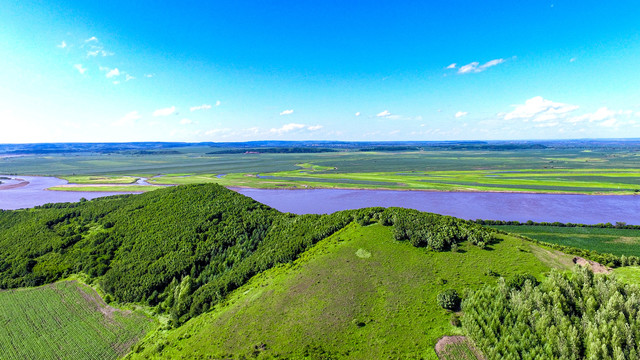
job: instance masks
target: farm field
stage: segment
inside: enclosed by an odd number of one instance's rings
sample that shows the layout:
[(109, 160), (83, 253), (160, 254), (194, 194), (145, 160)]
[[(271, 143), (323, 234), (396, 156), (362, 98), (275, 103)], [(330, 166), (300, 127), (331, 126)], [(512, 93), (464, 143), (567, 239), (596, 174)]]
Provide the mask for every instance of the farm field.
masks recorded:
[(172, 358), (205, 356), (239, 358), (244, 356), (328, 358), (332, 356), (359, 359), (408, 357), (415, 358), (437, 359), (434, 347), (440, 336), (461, 334), (461, 329), (450, 324), (452, 314), (437, 305), (436, 295), (445, 289), (455, 289), (461, 293), (467, 288), (474, 289), (485, 283), (494, 283), (498, 280), (488, 270), (509, 278), (516, 274), (530, 273), (540, 277), (552, 267), (571, 268), (571, 256), (545, 251), (528, 242), (505, 235), (487, 251), (464, 242), (458, 252), (435, 252), (393, 240), (390, 228), (376, 224), (363, 227), (354, 223), (314, 246), (291, 264), (279, 266), (258, 275), (230, 295), (226, 302), (174, 330), (156, 332), (144, 340), (126, 359), (134, 359), (151, 357)]
[(636, 256), (640, 256), (640, 231), (632, 229), (600, 228), (588, 227), (568, 227), (521, 225), (517, 226), (507, 225), (489, 226), (503, 231), (525, 236), (533, 239), (550, 243), (574, 247), (589, 250), (594, 250), (601, 253), (608, 253), (620, 256), (623, 255), (628, 256), (632, 255)]
[(505, 151), (471, 150), (446, 150), (430, 149), (421, 151), (379, 152), (344, 151), (324, 153), (302, 153), (286, 154), (270, 153), (248, 154), (207, 154), (214, 148), (203, 146), (175, 148), (175, 153), (167, 154), (88, 153), (72, 154), (37, 154), (21, 156), (3, 157), (0, 153), (0, 172), (9, 174), (65, 176), (74, 175), (132, 175), (148, 177), (159, 174), (177, 174), (266, 173), (297, 170), (296, 164), (306, 163), (327, 168), (333, 168), (336, 173), (439, 171), (547, 169), (636, 169), (639, 158), (637, 148), (597, 148), (590, 150), (578, 148), (521, 149)]
[[(640, 190), (640, 171), (620, 169), (564, 170), (533, 170), (529, 169), (497, 171), (489, 170), (465, 171), (445, 171), (393, 173), (335, 173), (334, 168), (322, 167), (319, 171), (317, 165), (307, 164), (295, 164), (302, 169), (291, 171), (268, 173), (191, 174), (166, 174), (150, 178), (148, 182), (155, 185), (179, 185), (205, 183), (217, 183), (224, 186), (235, 187), (270, 188), (331, 188), (364, 189), (420, 190), (435, 191), (479, 191), (599, 194), (637, 194)], [(155, 188), (150, 186), (105, 184), (105, 180), (92, 181), (83, 179), (77, 185), (52, 187), (51, 190), (75, 191), (149, 191)]]
[(152, 320), (137, 312), (118, 310), (106, 304), (92, 288), (74, 281), (64, 281), (35, 288), (0, 291), (0, 322), (2, 326), (0, 333), (0, 351), (2, 359), (116, 359), (127, 353), (132, 345), (148, 331), (155, 326)]

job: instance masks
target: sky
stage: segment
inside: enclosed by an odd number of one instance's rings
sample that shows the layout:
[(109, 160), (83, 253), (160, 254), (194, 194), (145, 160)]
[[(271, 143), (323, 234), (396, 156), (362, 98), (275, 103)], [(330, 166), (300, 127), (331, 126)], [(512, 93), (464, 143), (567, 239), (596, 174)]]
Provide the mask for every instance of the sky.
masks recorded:
[(640, 3), (636, 1), (489, 1), (332, 1), (67, 1), (0, 0), (0, 143), (69, 142), (311, 140), (397, 141), (402, 140), (500, 140), (640, 137)]

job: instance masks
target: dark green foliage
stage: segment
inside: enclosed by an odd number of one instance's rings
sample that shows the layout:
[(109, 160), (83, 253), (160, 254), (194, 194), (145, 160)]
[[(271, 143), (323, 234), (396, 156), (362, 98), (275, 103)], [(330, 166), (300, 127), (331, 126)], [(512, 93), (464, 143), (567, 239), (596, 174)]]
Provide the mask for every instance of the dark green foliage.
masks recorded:
[(469, 241), (473, 244), (482, 248), (494, 241), (492, 230), (474, 224), (470, 222), (451, 217), (399, 208), (388, 208), (379, 215), (379, 222), (383, 225), (394, 225), (393, 234), (396, 240), (407, 240), (413, 245), (417, 247), (428, 247), (436, 251), (442, 251), (450, 249), (455, 244), (464, 241)]
[(531, 274), (517, 274), (511, 278), (506, 281), (506, 286), (513, 289), (517, 290), (521, 290), (525, 286), (527, 282), (530, 282), (531, 286), (535, 287), (535, 286), (539, 285), (539, 281)]
[(458, 310), (460, 306), (461, 299), (456, 290), (452, 289), (448, 289), (442, 292), (437, 295), (437, 301), (439, 306), (447, 310)]
[(490, 239), (492, 230), (460, 219), (398, 208), (371, 208), (338, 212), (330, 215), (302, 215), (284, 214), (218, 185), (209, 184), (174, 187), (134, 196), (117, 196), (70, 204), (45, 205), (36, 209), (0, 212), (0, 288), (34, 286), (52, 282), (74, 273), (84, 273), (97, 282), (113, 300), (123, 302), (144, 302), (170, 315), (174, 326), (209, 309), (253, 276), (278, 264), (291, 262), (316, 243), (355, 221), (364, 226), (377, 222), (394, 225), (398, 240), (407, 240), (415, 246), (427, 246), (440, 252), (465, 239)]
[(525, 281), (521, 288), (510, 286), (506, 281), (499, 281), (498, 286), (488, 286), (470, 295), (463, 303), (464, 316), (462, 320), (464, 329), (489, 359), (637, 359), (640, 351), (640, 304), (640, 291), (637, 287), (625, 286), (613, 279), (603, 276), (596, 276), (589, 270), (577, 267), (574, 273), (564, 273), (552, 272), (549, 277), (536, 287), (531, 281)]

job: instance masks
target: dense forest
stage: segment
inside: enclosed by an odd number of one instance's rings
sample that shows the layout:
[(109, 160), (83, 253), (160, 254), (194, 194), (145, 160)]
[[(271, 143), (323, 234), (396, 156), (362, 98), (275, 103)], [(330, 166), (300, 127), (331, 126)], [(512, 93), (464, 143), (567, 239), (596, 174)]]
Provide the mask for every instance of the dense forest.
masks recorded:
[(462, 321), (465, 330), (490, 359), (638, 359), (640, 352), (640, 290), (634, 286), (625, 286), (614, 279), (601, 275), (594, 275), (589, 269), (577, 268), (571, 273), (552, 272), (542, 283), (528, 280), (518, 283), (499, 281), (498, 286), (487, 286), (469, 296), (463, 303), (464, 314)]
[(207, 310), (254, 275), (278, 264), (292, 261), (313, 245), (354, 221), (364, 225), (376, 222), (386, 225), (395, 225), (393, 231), (397, 240), (405, 240), (418, 247), (427, 247), (435, 251), (446, 251), (465, 240), (482, 247), (492, 241), (494, 231), (474, 223), (445, 216), (397, 208), (371, 208), (338, 212), (330, 215), (301, 215), (285, 214), (218, 185), (207, 184), (169, 188), (139, 195), (114, 196), (76, 203), (52, 204), (26, 210), (0, 212), (0, 288), (13, 288), (50, 283), (76, 273), (85, 273), (107, 293), (107, 298), (123, 302), (136, 302), (155, 306), (157, 310), (171, 314), (172, 324), (177, 325)]

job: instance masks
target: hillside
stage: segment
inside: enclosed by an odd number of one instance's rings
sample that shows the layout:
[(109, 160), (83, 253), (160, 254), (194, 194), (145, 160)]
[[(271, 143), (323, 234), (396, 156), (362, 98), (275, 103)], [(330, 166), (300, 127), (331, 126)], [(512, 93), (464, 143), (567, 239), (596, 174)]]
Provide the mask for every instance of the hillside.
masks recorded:
[[(540, 277), (551, 268), (537, 257), (538, 248), (524, 241), (507, 236), (502, 237), (487, 249), (481, 249), (468, 243), (462, 244), (456, 252), (434, 252), (394, 240), (392, 228), (377, 224), (363, 226), (353, 223), (321, 242), (293, 263), (280, 266), (262, 273), (234, 292), (227, 302), (171, 331), (158, 331), (140, 344), (128, 358), (133, 359), (153, 357), (166, 358), (238, 358), (257, 356), (261, 358), (333, 358), (376, 359), (405, 357), (435, 359), (434, 345), (441, 335), (461, 334), (461, 329), (450, 325), (451, 313), (437, 306), (436, 295), (444, 289), (475, 289), (486, 283), (495, 284), (497, 278), (489, 270), (507, 277), (528, 272)], [(538, 255), (549, 263), (554, 256), (551, 252)], [(571, 260), (559, 258), (566, 264)]]
[(70, 204), (54, 204), (26, 210), (0, 212), (0, 289), (40, 285), (53, 282), (77, 273), (84, 273), (106, 293), (118, 302), (135, 302), (157, 307), (158, 312), (171, 314), (171, 325), (176, 326), (214, 305), (253, 276), (278, 264), (292, 261), (316, 243), (356, 220), (363, 223), (380, 221), (393, 226), (397, 240), (407, 240), (414, 245), (442, 251), (459, 242), (468, 241), (483, 247), (491, 240), (491, 231), (472, 223), (448, 217), (409, 210), (375, 208), (340, 212), (325, 216), (283, 214), (251, 199), (214, 184), (168, 188), (136, 196), (117, 196)]

